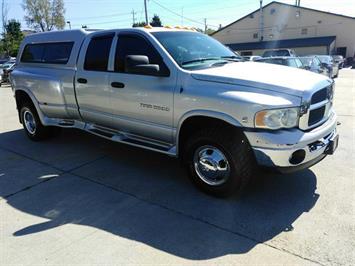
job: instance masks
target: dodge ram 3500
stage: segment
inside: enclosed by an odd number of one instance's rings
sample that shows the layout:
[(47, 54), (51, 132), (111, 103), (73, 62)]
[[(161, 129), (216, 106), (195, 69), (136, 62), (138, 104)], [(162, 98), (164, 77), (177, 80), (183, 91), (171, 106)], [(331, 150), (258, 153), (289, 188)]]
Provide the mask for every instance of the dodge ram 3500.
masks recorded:
[(20, 120), (28, 137), (37, 141), (51, 136), (55, 127), (78, 128), (110, 140), (152, 150), (181, 158), (188, 170), (192, 180), (200, 189), (215, 195), (227, 195), (243, 189), (260, 166), (272, 167), (284, 172), (310, 167), (335, 151), (338, 141), (338, 135), (336, 130), (337, 118), (332, 106), (334, 86), (332, 79), (308, 71), (282, 66), (243, 61), (237, 54), (207, 35), (187, 30), (160, 28), (136, 28), (130, 29), (95, 31), (74, 30), (43, 33), (26, 36), (20, 48), (16, 66), (11, 79)]

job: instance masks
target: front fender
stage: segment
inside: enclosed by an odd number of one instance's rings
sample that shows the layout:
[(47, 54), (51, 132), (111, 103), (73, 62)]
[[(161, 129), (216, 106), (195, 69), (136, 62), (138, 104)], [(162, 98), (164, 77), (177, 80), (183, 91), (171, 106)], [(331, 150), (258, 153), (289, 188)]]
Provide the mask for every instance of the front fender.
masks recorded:
[(179, 120), (177, 126), (175, 131), (174, 129), (174, 136), (173, 136), (176, 141), (177, 153), (178, 153), (180, 131), (185, 121), (190, 118), (195, 117), (204, 117), (209, 118), (218, 119), (236, 127), (242, 127), (242, 125), (238, 120), (227, 114), (221, 112), (206, 110), (191, 110), (193, 111), (186, 112)]

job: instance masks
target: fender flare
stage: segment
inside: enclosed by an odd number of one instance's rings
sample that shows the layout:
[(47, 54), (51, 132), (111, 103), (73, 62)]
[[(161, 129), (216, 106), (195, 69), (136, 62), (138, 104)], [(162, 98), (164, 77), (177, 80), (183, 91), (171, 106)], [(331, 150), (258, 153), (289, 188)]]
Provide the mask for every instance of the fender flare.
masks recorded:
[[(45, 124), (45, 117), (39, 106), (39, 104), (36, 98), (30, 90), (26, 88), (20, 88), (22, 89), (17, 89), (14, 91), (14, 95), (17, 102), (16, 96), (16, 92), (21, 91), (27, 94), (31, 100), (36, 109), (38, 115), (40, 119), (42, 124)], [(20, 112), (19, 108), (18, 111), (19, 112)], [(18, 106), (17, 107), (18, 109)]]
[(202, 116), (208, 118), (218, 119), (236, 127), (242, 127), (242, 125), (238, 120), (227, 114), (221, 112), (206, 110), (193, 110), (184, 114), (179, 120), (177, 124), (175, 136), (174, 135), (176, 146), (176, 153), (178, 156), (179, 152), (180, 131), (185, 121), (190, 118), (195, 117)]

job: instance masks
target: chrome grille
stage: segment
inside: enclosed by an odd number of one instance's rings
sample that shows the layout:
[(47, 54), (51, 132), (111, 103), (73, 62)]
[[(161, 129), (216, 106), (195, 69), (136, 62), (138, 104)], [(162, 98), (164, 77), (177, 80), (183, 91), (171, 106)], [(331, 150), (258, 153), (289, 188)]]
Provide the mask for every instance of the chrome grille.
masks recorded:
[(313, 95), (311, 99), (311, 105), (316, 104), (323, 101), (327, 100), (328, 92), (328, 88), (323, 88), (325, 89), (322, 89), (313, 94)]
[(311, 111), (310, 112), (308, 122), (308, 126), (312, 126), (312, 125), (316, 124), (322, 120), (324, 116), (326, 108), (326, 106), (322, 106), (322, 107), (315, 109)]
[(327, 87), (319, 90), (312, 94), (309, 101), (308, 109), (306, 113), (300, 118), (300, 123), (299, 127), (304, 130), (306, 130), (317, 126), (325, 122), (329, 117), (332, 106), (333, 98), (333, 84)]

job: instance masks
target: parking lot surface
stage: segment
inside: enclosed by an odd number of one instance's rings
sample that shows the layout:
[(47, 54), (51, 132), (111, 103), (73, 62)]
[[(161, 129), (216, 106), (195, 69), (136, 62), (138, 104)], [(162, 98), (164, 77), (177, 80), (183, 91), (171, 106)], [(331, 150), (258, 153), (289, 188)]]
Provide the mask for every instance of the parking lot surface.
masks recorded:
[(8, 85), (0, 88), (0, 265), (64, 265), (75, 264), (118, 265), (122, 264), (175, 265), (227, 265), (246, 264), (355, 265), (355, 196), (355, 70), (343, 69), (336, 80), (335, 107), (339, 117), (340, 144), (336, 154), (328, 157), (311, 169), (288, 175), (262, 174), (256, 184), (241, 198), (217, 199), (206, 195), (193, 188), (178, 160), (159, 154), (107, 141), (77, 130), (64, 130), (58, 137), (42, 142), (31, 142), (25, 135), (19, 122), (11, 89)]

